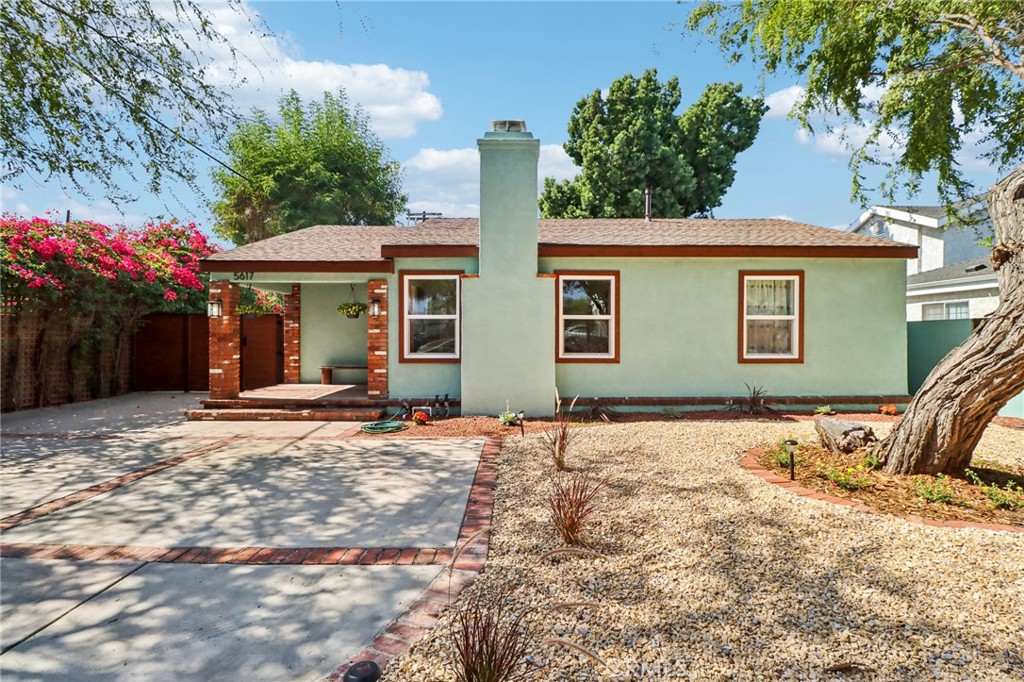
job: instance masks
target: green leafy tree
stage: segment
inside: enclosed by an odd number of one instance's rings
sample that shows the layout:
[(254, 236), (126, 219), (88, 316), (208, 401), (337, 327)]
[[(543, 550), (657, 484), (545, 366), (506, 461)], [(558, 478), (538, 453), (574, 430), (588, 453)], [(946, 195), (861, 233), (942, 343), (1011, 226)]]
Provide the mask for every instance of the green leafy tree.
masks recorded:
[[(148, 177), (149, 191), (159, 192), (165, 176), (183, 181), (194, 188), (196, 155), (210, 156), (201, 142), (226, 133), (231, 116), (225, 93), (208, 82), (202, 62), (189, 46), (221, 46), (236, 54), (228, 41), (217, 30), (199, 0), (172, 0), (162, 3), (140, 0), (5, 0), (0, 3), (0, 55), (0, 155), (3, 159), (0, 180), (20, 188), (26, 177), (61, 179), (88, 196), (84, 183), (97, 183), (108, 198), (116, 202), (130, 198), (116, 181), (119, 170), (134, 174), (140, 167)], [(228, 0), (228, 7), (243, 14), (242, 0)]]
[(543, 217), (644, 217), (646, 188), (652, 189), (652, 211), (657, 217), (679, 217), (711, 214), (733, 182), (735, 157), (753, 143), (766, 108), (761, 98), (740, 96), (740, 84), (710, 84), (690, 108), (677, 116), (682, 97), (676, 76), (661, 84), (654, 69), (648, 69), (639, 79), (627, 74), (613, 82), (606, 97), (599, 89), (577, 102), (568, 125), (569, 139), (563, 148), (581, 170), (574, 179), (561, 182), (546, 177), (540, 203)]
[(824, 114), (840, 115), (865, 131), (863, 137), (848, 135), (853, 151), (850, 162), (854, 196), (864, 201), (864, 171), (871, 166), (885, 167), (888, 173), (878, 189), (891, 200), (900, 189), (916, 194), (926, 173), (936, 172), (939, 196), (949, 205), (974, 193), (973, 185), (965, 178), (957, 156), (970, 139), (984, 150), (980, 157), (1005, 170), (1021, 162), (1024, 147), (1024, 64), (1021, 60), (1024, 5), (1016, 0), (871, 0), (859, 2), (819, 2), (780, 0), (746, 0), (737, 4), (704, 3), (691, 13), (688, 24), (716, 36), (722, 49), (733, 62), (748, 56), (768, 74), (791, 71), (806, 78), (805, 95), (797, 101), (791, 115), (812, 134)]
[(366, 117), (357, 109), (349, 109), (344, 93), (324, 93), (322, 100), (304, 103), (294, 90), (279, 100), (279, 121), (273, 121), (265, 111), (253, 110), (253, 121), (240, 125), (229, 137), (227, 149), (231, 166), (245, 176), (217, 168), (212, 176), (220, 198), (212, 207), (217, 220), (215, 233), (240, 245), (317, 224), (373, 225), (394, 224), (397, 214), (405, 208), (406, 197), (401, 193), (400, 165), (389, 158), (386, 148), (371, 131)]
[[(735, 61), (748, 52), (766, 74), (789, 70), (806, 77), (806, 94), (795, 110), (795, 117), (810, 131), (813, 113), (843, 114), (869, 131), (865, 144), (851, 155), (855, 194), (861, 194), (862, 166), (868, 162), (888, 165), (889, 194), (897, 181), (916, 191), (927, 172), (936, 172), (939, 192), (949, 206), (972, 191), (956, 158), (970, 138), (980, 135), (988, 149), (982, 156), (1009, 174), (988, 191), (987, 201), (995, 232), (991, 262), (1000, 284), (1000, 303), (963, 344), (949, 353), (933, 370), (914, 397), (902, 421), (875, 450), (889, 473), (962, 473), (989, 422), (1010, 399), (1024, 390), (1024, 166), (1019, 166), (1024, 155), (1024, 5), (1014, 0), (868, 0), (860, 2), (824, 2), (781, 0), (746, 0), (737, 4), (705, 3), (691, 13), (688, 24), (717, 37), (723, 50)], [(873, 153), (889, 138), (899, 143), (890, 162)]]

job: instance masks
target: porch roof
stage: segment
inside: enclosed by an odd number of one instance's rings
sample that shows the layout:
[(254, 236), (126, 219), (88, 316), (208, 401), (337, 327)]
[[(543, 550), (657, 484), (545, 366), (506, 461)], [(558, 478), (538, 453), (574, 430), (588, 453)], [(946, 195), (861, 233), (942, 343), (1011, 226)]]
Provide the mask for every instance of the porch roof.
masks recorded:
[[(692, 219), (542, 219), (538, 221), (538, 256), (629, 257), (809, 257), (916, 258), (918, 248), (884, 239), (779, 219)], [(202, 271), (310, 271), (391, 272), (393, 257), (476, 256), (479, 242), (479, 219), (466, 218), (429, 220), (412, 227), (317, 225), (208, 256), (201, 264)]]

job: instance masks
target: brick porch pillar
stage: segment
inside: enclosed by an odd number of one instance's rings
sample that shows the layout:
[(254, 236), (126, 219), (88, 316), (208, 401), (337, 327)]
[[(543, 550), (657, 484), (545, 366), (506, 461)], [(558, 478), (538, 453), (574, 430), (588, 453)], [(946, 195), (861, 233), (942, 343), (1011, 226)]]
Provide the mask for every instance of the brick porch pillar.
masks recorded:
[(301, 311), (301, 284), (292, 284), (291, 294), (284, 296), (283, 346), (284, 358), (284, 382), (291, 384), (301, 383), (300, 323)]
[(235, 313), (240, 297), (240, 289), (236, 284), (226, 281), (211, 281), (209, 289), (210, 300), (219, 299), (222, 303), (221, 318), (209, 318), (209, 390), (211, 399), (230, 399), (237, 398), (241, 389), (240, 367), (241, 363), (241, 317)]
[(378, 316), (368, 316), (368, 350), (367, 363), (368, 369), (367, 392), (369, 399), (383, 399), (388, 397), (388, 289), (387, 280), (383, 279), (368, 280), (367, 287), (368, 299), (378, 299), (380, 303), (380, 312)]

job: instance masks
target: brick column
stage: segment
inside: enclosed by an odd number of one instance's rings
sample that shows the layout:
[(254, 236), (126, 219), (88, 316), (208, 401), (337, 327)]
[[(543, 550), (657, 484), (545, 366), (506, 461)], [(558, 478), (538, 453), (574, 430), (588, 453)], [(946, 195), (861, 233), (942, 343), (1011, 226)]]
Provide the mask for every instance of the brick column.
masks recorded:
[(283, 344), (284, 360), (284, 382), (292, 384), (301, 383), (300, 325), (301, 309), (301, 284), (292, 284), (291, 294), (284, 296)]
[(368, 280), (367, 287), (368, 299), (378, 298), (380, 302), (380, 315), (368, 317), (368, 350), (367, 363), (368, 369), (367, 394), (370, 399), (383, 399), (388, 397), (388, 290), (387, 280), (383, 279)]
[(222, 317), (209, 319), (209, 387), (211, 399), (230, 399), (237, 398), (241, 389), (240, 367), (241, 363), (241, 318), (235, 311), (239, 303), (241, 289), (233, 283), (226, 281), (211, 281), (209, 289), (210, 300), (220, 299), (222, 303)]

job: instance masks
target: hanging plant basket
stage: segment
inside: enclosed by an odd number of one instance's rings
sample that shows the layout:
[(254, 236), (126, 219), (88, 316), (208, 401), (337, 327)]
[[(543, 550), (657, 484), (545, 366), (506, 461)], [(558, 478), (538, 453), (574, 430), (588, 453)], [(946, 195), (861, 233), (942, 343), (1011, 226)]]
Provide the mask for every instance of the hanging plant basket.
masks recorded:
[(339, 305), (337, 309), (338, 313), (350, 319), (356, 319), (367, 310), (367, 306), (365, 303), (352, 302)]

